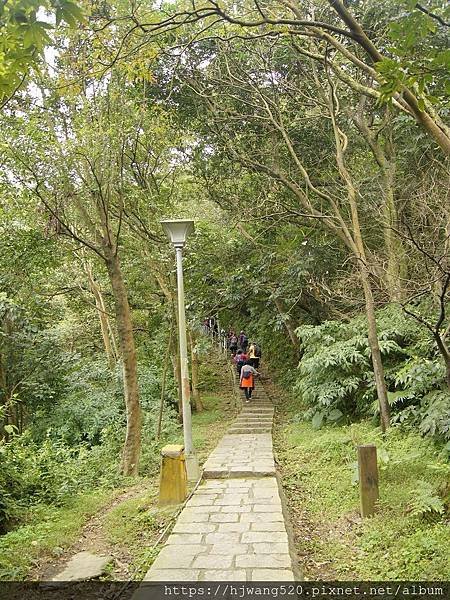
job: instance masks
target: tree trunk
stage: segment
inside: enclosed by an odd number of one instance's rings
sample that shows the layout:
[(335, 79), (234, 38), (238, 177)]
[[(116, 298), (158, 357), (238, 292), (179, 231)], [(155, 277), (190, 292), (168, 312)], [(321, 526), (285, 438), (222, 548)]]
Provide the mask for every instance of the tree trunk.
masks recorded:
[(336, 162), (341, 177), (347, 189), (347, 196), (351, 219), (352, 229), (352, 235), (347, 233), (347, 245), (351, 249), (356, 260), (364, 293), (366, 306), (366, 312), (368, 323), (368, 338), (372, 359), (378, 399), (380, 408), (381, 428), (384, 433), (389, 426), (389, 406), (383, 366), (377, 331), (374, 301), (367, 258), (361, 230), (359, 215), (356, 189), (346, 165), (344, 158), (348, 140), (337, 124), (334, 100), (335, 91), (330, 81), (331, 93), (328, 100), (331, 119), (335, 136), (336, 154)]
[(364, 264), (360, 264), (360, 276), (364, 291), (366, 306), (366, 312), (368, 323), (368, 339), (370, 348), (378, 398), (379, 402), (381, 426), (383, 433), (389, 428), (390, 420), (390, 412), (387, 391), (384, 374), (384, 371), (378, 337), (373, 295), (368, 272)]
[[(403, 294), (402, 283), (407, 271), (405, 252), (401, 240), (396, 232), (399, 228), (399, 222), (395, 192), (395, 180), (396, 166), (394, 149), (390, 132), (386, 133), (386, 138), (383, 144), (377, 134), (369, 126), (363, 114), (365, 99), (361, 99), (359, 112), (353, 119), (355, 123), (371, 149), (380, 171), (383, 194), (382, 212), (383, 216), (383, 233), (387, 262), (387, 267), (383, 270), (381, 275), (384, 281), (391, 301), (396, 302), (401, 300)], [(386, 123), (391, 125), (390, 113), (386, 109), (385, 115)]]
[(178, 415), (178, 419), (181, 424), (182, 422), (182, 393), (181, 370), (181, 365), (178, 346), (175, 338), (172, 342), (172, 357), (171, 357), (173, 368), (174, 378), (177, 383), (177, 393)]
[(199, 365), (198, 354), (196, 344), (196, 340), (191, 328), (189, 326), (188, 330), (189, 342), (191, 353), (191, 371), (192, 397), (194, 408), (196, 412), (202, 412), (204, 409), (201, 399), (199, 388)]
[(443, 358), (446, 370), (446, 382), (450, 391), (450, 352), (443, 338), (439, 332), (435, 332), (434, 336), (439, 350)]
[(124, 395), (126, 408), (127, 424), (126, 434), (122, 457), (121, 468), (124, 475), (138, 475), (141, 441), (141, 412), (139, 400), (136, 353), (131, 315), (126, 288), (120, 266), (118, 254), (108, 247), (105, 252), (107, 268), (114, 298), (119, 343), (123, 364), (124, 388)]
[(397, 208), (394, 193), (394, 169), (392, 165), (387, 165), (385, 169), (382, 169), (382, 175), (384, 191), (383, 213), (384, 221), (384, 226), (383, 230), (387, 259), (386, 277), (385, 278), (390, 300), (394, 302), (400, 301), (403, 295), (403, 289), (402, 282), (406, 275), (406, 265), (404, 248), (400, 239), (395, 232), (399, 227), (399, 222)]
[(285, 307), (279, 297), (273, 297), (273, 301), (282, 320), (289, 337), (297, 355), (300, 359), (300, 341), (298, 337), (295, 332), (295, 328), (289, 315), (286, 315)]
[(162, 421), (164, 406), (164, 400), (166, 385), (167, 372), (169, 361), (169, 357), (172, 344), (173, 332), (172, 327), (170, 330), (169, 339), (164, 359), (162, 377), (161, 385), (160, 408), (157, 426), (156, 439), (159, 440), (161, 433), (161, 429)]
[(111, 334), (111, 329), (105, 305), (101, 291), (93, 276), (91, 267), (86, 264), (85, 267), (85, 271), (87, 275), (90, 288), (94, 296), (97, 310), (99, 318), (101, 331), (106, 355), (109, 367), (113, 371), (115, 368), (117, 360), (117, 351), (114, 338)]

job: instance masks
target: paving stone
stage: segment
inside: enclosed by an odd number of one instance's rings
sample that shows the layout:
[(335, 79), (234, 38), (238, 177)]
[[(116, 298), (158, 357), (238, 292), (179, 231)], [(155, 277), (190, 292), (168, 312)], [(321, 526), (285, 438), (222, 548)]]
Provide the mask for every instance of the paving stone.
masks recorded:
[[(242, 543), (264, 543), (268, 541), (268, 536), (267, 532), (262, 532), (250, 531), (248, 532), (244, 532), (241, 539)], [(272, 532), (270, 535), (270, 542), (272, 543), (287, 542), (287, 534), (284, 532)], [(209, 535), (218, 535), (216, 534), (206, 534)]]
[(252, 545), (253, 550), (255, 554), (273, 554), (271, 553), (280, 554), (289, 554), (289, 549), (287, 541), (287, 537), (284, 543), (281, 542), (275, 543), (271, 541), (267, 543), (268, 536), (266, 533), (266, 543), (256, 543)]
[(225, 488), (227, 484), (225, 482), (214, 480), (208, 480), (210, 481), (205, 481), (198, 489), (197, 491), (204, 489), (204, 490), (208, 490), (208, 493), (212, 493), (209, 491), (212, 489), (216, 490), (216, 489), (220, 491), (221, 490)]
[(178, 520), (173, 529), (173, 533), (180, 533), (187, 534), (191, 533), (193, 534), (198, 533), (202, 534), (214, 532), (217, 529), (218, 525), (214, 523), (206, 522), (201, 522), (191, 523), (181, 522)]
[(276, 512), (280, 510), (280, 505), (278, 504), (264, 504), (260, 505), (256, 503), (253, 507), (253, 511), (256, 513), (261, 513)]
[(251, 526), (251, 531), (260, 532), (286, 532), (284, 522), (255, 522), (250, 524)]
[(210, 522), (213, 523), (230, 523), (237, 522), (239, 517), (239, 513), (215, 513), (210, 516)]
[(233, 480), (228, 480), (225, 485), (228, 488), (242, 487), (249, 488), (253, 486), (254, 482), (253, 480), (247, 479), (231, 479)]
[(232, 497), (232, 495), (229, 496), (231, 497), (224, 497), (217, 499), (214, 503), (214, 507), (231, 506), (236, 505), (240, 505), (242, 501), (238, 496), (238, 498)]
[(201, 513), (193, 512), (192, 510), (184, 509), (178, 518), (178, 523), (193, 523), (208, 522), (210, 514), (206, 513)]
[[(236, 566), (242, 568), (272, 568), (276, 569), (283, 568), (291, 568), (291, 560), (289, 554), (248, 554), (246, 555), (238, 555), (235, 560)], [(200, 556), (195, 560), (201, 560)]]
[[(161, 569), (157, 570), (152, 568), (147, 573), (143, 580), (144, 581), (165, 581), (169, 582), (182, 581), (198, 581), (200, 571), (191, 569)], [(147, 598), (150, 596), (146, 596)]]
[(243, 522), (272, 522), (276, 521), (285, 522), (282, 514), (279, 510), (278, 512), (266, 513), (254, 513), (256, 512), (243, 513), (240, 520)]
[(205, 464), (203, 474), (204, 477), (209, 479), (216, 478), (214, 479), (220, 478), (224, 478), (229, 476), (229, 472), (228, 469), (220, 470), (216, 470), (208, 469), (205, 462)]
[(208, 506), (194, 506), (186, 507), (183, 512), (188, 511), (192, 513), (204, 514), (220, 512), (220, 506), (210, 505)]
[(278, 486), (277, 482), (275, 478), (269, 478), (262, 480), (257, 484), (259, 489), (266, 488), (273, 488), (278, 490)]
[[(166, 545), (160, 552), (152, 565), (152, 569), (158, 570), (165, 569), (183, 569), (188, 568), (191, 566), (196, 554), (180, 552), (176, 551), (176, 548), (181, 548), (178, 546), (170, 547)], [(204, 546), (198, 548), (199, 552), (207, 550)]]
[(106, 556), (96, 555), (89, 552), (80, 552), (73, 556), (62, 571), (53, 578), (53, 581), (82, 581), (98, 577), (102, 575), (107, 565), (112, 562), (113, 558), (110, 556)]
[(243, 581), (247, 580), (272, 581), (293, 581), (293, 576), (284, 521), (275, 473), (271, 431), (273, 422), (274, 406), (262, 387), (259, 383), (252, 404), (246, 405), (204, 465), (204, 481), (196, 491), (180, 515), (171, 535), (147, 575), (149, 581)]
[(279, 498), (278, 490), (275, 488), (270, 487), (270, 488), (265, 487), (261, 488), (259, 486), (254, 489), (253, 493), (255, 498), (270, 498), (275, 497)]
[(281, 502), (279, 497), (278, 494), (270, 497), (262, 498), (252, 498), (252, 502), (255, 506), (268, 505), (277, 505), (280, 509), (281, 505)]
[(241, 506), (223, 506), (221, 512), (224, 513), (238, 513), (236, 514), (246, 513), (250, 512), (252, 508), (251, 505), (245, 505)]
[(211, 546), (210, 549), (209, 554), (220, 554), (233, 556), (248, 553), (249, 551), (249, 545), (245, 544), (238, 544), (240, 543), (231, 545), (227, 544), (216, 544)]
[(221, 554), (217, 554), (213, 555), (204, 555), (196, 557), (193, 564), (193, 568), (206, 569), (226, 569), (232, 566), (233, 558), (232, 556), (225, 556)]
[(218, 529), (218, 533), (227, 532), (243, 532), (250, 531), (250, 523), (234, 522), (229, 523), (223, 523), (219, 524)]
[(232, 570), (207, 570), (202, 573), (202, 581), (246, 581), (246, 574), (245, 570), (240, 570), (234, 569)]
[(289, 569), (254, 569), (251, 573), (251, 581), (277, 581), (281, 582), (288, 581), (294, 581), (294, 577), (293, 572)]
[(202, 533), (188, 534), (182, 534), (176, 533), (169, 536), (167, 540), (166, 544), (170, 545), (175, 544), (201, 544), (202, 540)]
[[(212, 533), (210, 534), (206, 534), (205, 539), (205, 544), (228, 544), (230, 545), (239, 543), (240, 533)], [(253, 541), (260, 541), (258, 540), (250, 540)]]
[(202, 494), (197, 496), (195, 495), (187, 502), (186, 506), (187, 508), (205, 506), (211, 506), (218, 497), (218, 495), (204, 495)]

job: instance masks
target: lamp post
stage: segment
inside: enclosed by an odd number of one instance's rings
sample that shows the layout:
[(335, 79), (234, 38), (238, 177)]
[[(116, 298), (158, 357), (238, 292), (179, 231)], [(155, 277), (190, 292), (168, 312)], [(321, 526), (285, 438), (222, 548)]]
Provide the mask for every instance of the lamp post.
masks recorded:
[(183, 273), (182, 262), (182, 251), (186, 241), (187, 236), (194, 230), (194, 221), (177, 219), (178, 220), (163, 220), (161, 223), (176, 251), (178, 306), (179, 343), (180, 353), (182, 406), (183, 422), (184, 445), (187, 475), (190, 481), (197, 481), (199, 477), (199, 468), (197, 458), (195, 454), (192, 439), (192, 427), (190, 397), (190, 390), (187, 351), (186, 322)]

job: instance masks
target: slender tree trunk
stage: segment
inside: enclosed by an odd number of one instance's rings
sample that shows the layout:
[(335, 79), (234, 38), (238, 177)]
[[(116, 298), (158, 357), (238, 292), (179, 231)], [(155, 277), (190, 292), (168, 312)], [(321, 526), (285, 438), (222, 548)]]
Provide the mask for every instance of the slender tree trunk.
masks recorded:
[(94, 278), (90, 266), (86, 264), (85, 267), (85, 271), (87, 275), (90, 288), (94, 296), (104, 345), (106, 356), (110, 370), (114, 370), (117, 362), (117, 351), (114, 338), (111, 334), (112, 333), (105, 305), (101, 291)]
[(389, 404), (382, 360), (378, 337), (374, 302), (366, 253), (360, 223), (356, 190), (351, 175), (346, 166), (345, 155), (348, 139), (344, 132), (339, 128), (336, 118), (338, 103), (331, 80), (329, 80), (330, 92), (328, 99), (330, 115), (335, 136), (336, 156), (336, 163), (341, 177), (346, 186), (348, 203), (350, 210), (352, 229), (352, 234), (347, 233), (347, 245), (352, 251), (356, 259), (365, 298), (368, 327), (368, 339), (371, 352), (373, 366), (378, 399), (380, 408), (381, 428), (384, 433), (389, 426)]
[(399, 227), (399, 222), (394, 192), (394, 174), (392, 165), (388, 165), (382, 171), (383, 184), (384, 190), (383, 214), (384, 226), (383, 232), (387, 257), (386, 280), (386, 286), (388, 290), (390, 300), (394, 302), (400, 301), (403, 295), (402, 286), (402, 281), (406, 275), (406, 264), (404, 248), (399, 237), (395, 232)]
[(169, 357), (172, 344), (173, 333), (173, 329), (171, 327), (170, 332), (169, 339), (164, 359), (162, 376), (161, 387), (160, 408), (157, 427), (156, 439), (159, 440), (161, 433), (161, 429), (162, 421), (164, 406), (164, 398), (165, 394), (167, 373), (169, 362)]
[(106, 258), (106, 264), (113, 293), (119, 342), (123, 364), (124, 386), (124, 392), (127, 420), (127, 429), (122, 458), (121, 469), (124, 475), (138, 475), (141, 441), (141, 412), (139, 400), (136, 353), (130, 308), (126, 289), (117, 253), (108, 247), (105, 252)]
[(273, 297), (273, 301), (282, 320), (285, 328), (291, 341), (292, 345), (295, 350), (296, 354), (300, 357), (300, 350), (299, 346), (301, 342), (295, 332), (295, 328), (289, 315), (286, 315), (285, 307), (279, 297)]
[[(383, 233), (387, 262), (387, 267), (381, 272), (391, 301), (400, 301), (403, 295), (402, 282), (406, 275), (407, 269), (405, 252), (401, 240), (396, 232), (399, 228), (399, 222), (395, 192), (395, 181), (396, 165), (393, 145), (390, 133), (384, 134), (387, 136), (383, 144), (378, 136), (370, 127), (363, 113), (366, 98), (362, 98), (358, 114), (354, 116), (354, 121), (363, 136), (370, 147), (380, 170), (383, 193), (382, 211), (383, 217)], [(390, 114), (386, 109), (385, 117), (387, 125), (391, 123)]]
[(366, 305), (366, 312), (368, 323), (368, 339), (370, 348), (378, 398), (380, 408), (381, 428), (384, 433), (389, 428), (390, 414), (387, 391), (384, 374), (384, 371), (378, 337), (373, 294), (367, 269), (364, 265), (360, 265), (360, 276), (364, 292)]
[(182, 422), (182, 394), (181, 371), (181, 365), (178, 346), (176, 340), (172, 340), (172, 357), (171, 357), (173, 368), (174, 379), (177, 384), (177, 393), (178, 415), (178, 419), (181, 424)]
[(190, 327), (188, 329), (189, 342), (191, 354), (191, 370), (192, 396), (193, 404), (196, 412), (202, 412), (204, 409), (201, 399), (199, 388), (199, 364), (198, 355), (195, 336)]

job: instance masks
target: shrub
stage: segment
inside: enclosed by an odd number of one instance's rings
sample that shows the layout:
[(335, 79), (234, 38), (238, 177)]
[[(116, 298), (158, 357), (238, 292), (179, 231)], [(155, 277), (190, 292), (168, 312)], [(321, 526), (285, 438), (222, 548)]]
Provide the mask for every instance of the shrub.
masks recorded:
[[(365, 317), (357, 316), (347, 323), (329, 321), (317, 326), (305, 325), (297, 329), (304, 352), (294, 389), (302, 397), (306, 410), (303, 418), (311, 418), (314, 426), (319, 427), (325, 422), (335, 422), (368, 416), (378, 416), (378, 404), (370, 351), (367, 336), (367, 323)], [(424, 435), (435, 436), (444, 440), (450, 439), (450, 394), (445, 384), (445, 369), (437, 352), (424, 329), (404, 314), (399, 307), (391, 305), (377, 312), (380, 347), (383, 358), (389, 400), (392, 411), (392, 422), (417, 429)]]

